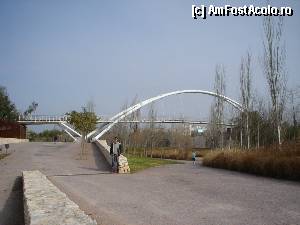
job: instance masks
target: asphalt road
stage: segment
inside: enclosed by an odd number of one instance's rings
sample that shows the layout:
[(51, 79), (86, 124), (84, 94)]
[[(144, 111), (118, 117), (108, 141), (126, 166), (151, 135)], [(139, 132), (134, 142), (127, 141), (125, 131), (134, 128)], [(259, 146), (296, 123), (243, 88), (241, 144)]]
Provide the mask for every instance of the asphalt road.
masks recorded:
[(30, 143), (11, 146), (15, 151), (8, 157), (0, 161), (0, 225), (22, 225), (23, 221), (22, 206), (22, 185), (19, 178), (22, 170), (38, 169), (42, 172), (85, 211), (97, 220), (98, 224), (136, 224), (175, 225), (180, 224), (234, 225), (251, 224), (255, 225), (300, 224), (300, 183), (253, 176), (234, 172), (203, 167), (199, 164), (194, 166), (189, 162), (184, 164), (170, 165), (150, 169), (134, 174), (126, 175), (110, 174), (109, 169), (103, 157), (93, 146), (89, 146), (88, 160), (78, 160), (79, 146), (75, 144)]

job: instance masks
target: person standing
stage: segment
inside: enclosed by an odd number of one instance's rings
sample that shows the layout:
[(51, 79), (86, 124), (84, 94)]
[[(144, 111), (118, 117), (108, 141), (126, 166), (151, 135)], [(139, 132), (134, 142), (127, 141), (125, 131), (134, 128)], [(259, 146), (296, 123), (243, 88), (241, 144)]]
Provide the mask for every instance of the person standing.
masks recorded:
[(110, 146), (110, 153), (112, 160), (112, 172), (116, 172), (117, 174), (118, 170), (118, 158), (122, 152), (122, 146), (117, 137), (116, 136)]
[(194, 150), (192, 153), (192, 157), (193, 165), (195, 165), (196, 159), (196, 152)]

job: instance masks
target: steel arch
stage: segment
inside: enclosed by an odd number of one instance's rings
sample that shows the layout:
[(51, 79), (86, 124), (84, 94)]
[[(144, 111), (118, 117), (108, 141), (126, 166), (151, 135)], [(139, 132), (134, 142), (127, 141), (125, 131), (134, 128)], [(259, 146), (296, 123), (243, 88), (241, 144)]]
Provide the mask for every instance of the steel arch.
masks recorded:
[(180, 90), (178, 91), (170, 92), (153, 97), (145, 100), (141, 102), (122, 111), (111, 118), (109, 119), (114, 121), (113, 122), (105, 124), (88, 134), (88, 138), (92, 137), (93, 141), (97, 140), (107, 132), (116, 124), (123, 119), (134, 112), (147, 105), (151, 103), (170, 96), (182, 94), (202, 94), (220, 98), (227, 102), (240, 111), (244, 111), (243, 107), (241, 104), (234, 100), (228, 97), (213, 92), (201, 90)]

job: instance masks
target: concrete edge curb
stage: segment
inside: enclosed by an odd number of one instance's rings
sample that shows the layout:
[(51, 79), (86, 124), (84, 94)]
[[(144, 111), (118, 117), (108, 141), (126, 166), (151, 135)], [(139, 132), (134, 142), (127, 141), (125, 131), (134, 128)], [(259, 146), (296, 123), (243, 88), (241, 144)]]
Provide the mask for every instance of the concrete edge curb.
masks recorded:
[(97, 225), (96, 221), (82, 211), (77, 204), (72, 201), (62, 192), (43, 174), (40, 171), (37, 170), (33, 171), (22, 171), (23, 185), (23, 195), (24, 213), (25, 225), (48, 225), (52, 224), (69, 225)]

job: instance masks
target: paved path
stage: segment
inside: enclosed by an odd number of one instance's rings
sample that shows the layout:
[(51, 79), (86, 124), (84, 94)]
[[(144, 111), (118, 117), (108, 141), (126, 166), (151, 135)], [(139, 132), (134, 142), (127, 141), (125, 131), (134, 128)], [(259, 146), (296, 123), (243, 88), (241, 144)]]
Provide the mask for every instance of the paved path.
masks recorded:
[(88, 160), (79, 160), (79, 147), (77, 144), (69, 143), (27, 143), (25, 144), (12, 144), (9, 151), (13, 153), (4, 159), (0, 160), (0, 225), (22, 225), (24, 222), (23, 216), (22, 187), (22, 183), (21, 174), (23, 170), (32, 170), (37, 169), (47, 175), (90, 174), (109, 173), (109, 168), (103, 156), (96, 149), (89, 146), (88, 151)]
[(49, 177), (59, 188), (67, 193), (72, 200), (79, 204), (81, 208), (91, 215), (101, 224), (153, 224), (157, 225), (202, 224), (217, 225), (268, 224), (300, 224), (300, 183), (253, 176), (222, 170), (207, 168), (198, 165), (194, 166), (190, 163), (152, 168), (135, 174), (127, 175), (110, 174), (102, 156), (91, 146), (89, 150), (88, 160), (76, 160), (78, 152), (78, 146), (74, 144), (62, 144), (31, 143), (14, 146), (16, 152), (0, 162), (0, 209), (4, 208), (0, 216), (0, 225), (23, 224), (15, 221), (21, 217), (19, 212), (22, 208), (20, 197), (20, 185), (15, 177), (24, 169), (39, 169)]

